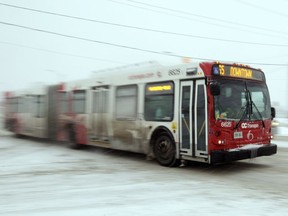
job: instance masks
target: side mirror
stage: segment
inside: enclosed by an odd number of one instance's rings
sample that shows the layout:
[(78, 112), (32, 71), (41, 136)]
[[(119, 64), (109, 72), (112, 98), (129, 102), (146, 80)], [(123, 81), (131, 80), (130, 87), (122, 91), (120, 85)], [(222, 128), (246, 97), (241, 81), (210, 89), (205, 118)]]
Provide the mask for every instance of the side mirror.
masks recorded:
[(276, 109), (273, 107), (271, 107), (271, 116), (273, 120), (276, 116)]
[(217, 82), (211, 82), (210, 85), (210, 91), (213, 96), (217, 96), (220, 95), (220, 84)]

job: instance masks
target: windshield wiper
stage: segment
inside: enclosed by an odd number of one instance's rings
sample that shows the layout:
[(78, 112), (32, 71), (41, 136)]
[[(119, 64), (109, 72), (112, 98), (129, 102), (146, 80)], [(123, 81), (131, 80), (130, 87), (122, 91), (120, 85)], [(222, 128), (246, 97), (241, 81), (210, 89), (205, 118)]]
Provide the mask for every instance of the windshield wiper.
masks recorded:
[(262, 123), (262, 125), (265, 129), (265, 122), (264, 121), (261, 113), (254, 102), (252, 100), (252, 103), (256, 110), (258, 114), (261, 119)]
[(245, 109), (240, 119), (237, 123), (234, 128), (234, 130), (238, 128), (240, 124), (240, 122), (242, 122), (247, 114), (248, 106), (248, 101), (245, 106), (244, 105)]
[(261, 114), (255, 103), (253, 101), (251, 96), (251, 92), (247, 89), (247, 87), (246, 85), (245, 94), (246, 102), (245, 109), (243, 113), (243, 114), (240, 119), (237, 123), (234, 128), (234, 130), (238, 128), (240, 124), (240, 122), (244, 120), (244, 118), (248, 113), (248, 117), (250, 121), (253, 114), (253, 106), (254, 106), (258, 114), (261, 119), (263, 127), (265, 128), (265, 123)]
[(249, 116), (249, 120), (251, 120), (251, 116), (253, 115), (253, 106), (254, 106), (258, 114), (261, 119), (262, 123), (262, 125), (265, 129), (265, 124), (262, 116), (258, 108), (252, 99), (251, 93), (250, 90), (249, 91), (246, 84), (246, 91), (248, 95), (250, 103), (249, 101), (250, 108), (249, 106), (249, 110), (250, 110)]
[(253, 113), (252, 100), (251, 93), (248, 89), (247, 87), (247, 83), (245, 81), (245, 96), (246, 100), (245, 109), (243, 113), (243, 114), (240, 119), (237, 123), (234, 128), (234, 130), (238, 128), (240, 124), (240, 122), (244, 120), (245, 116), (248, 115), (248, 119), (251, 120), (251, 117)]
[(234, 128), (234, 130), (238, 128), (240, 124), (240, 122), (242, 122), (247, 114), (248, 114), (249, 118), (250, 121), (251, 118), (252, 108), (251, 104), (252, 106), (251, 101), (251, 95), (247, 88), (246, 83), (245, 85), (245, 93), (246, 103), (244, 107), (245, 107), (245, 109), (241, 117), (237, 123)]

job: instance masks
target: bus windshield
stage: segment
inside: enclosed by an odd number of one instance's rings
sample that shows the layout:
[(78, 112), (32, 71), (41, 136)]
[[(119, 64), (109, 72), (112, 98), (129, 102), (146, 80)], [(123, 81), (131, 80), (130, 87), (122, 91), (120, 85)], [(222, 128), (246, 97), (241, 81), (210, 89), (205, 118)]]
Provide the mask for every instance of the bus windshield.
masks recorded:
[(220, 84), (220, 95), (214, 97), (215, 119), (234, 120), (242, 121), (245, 120), (258, 120), (271, 119), (271, 110), (269, 93), (266, 84), (262, 82), (257, 82), (249, 80), (238, 80), (220, 79), (216, 81)]

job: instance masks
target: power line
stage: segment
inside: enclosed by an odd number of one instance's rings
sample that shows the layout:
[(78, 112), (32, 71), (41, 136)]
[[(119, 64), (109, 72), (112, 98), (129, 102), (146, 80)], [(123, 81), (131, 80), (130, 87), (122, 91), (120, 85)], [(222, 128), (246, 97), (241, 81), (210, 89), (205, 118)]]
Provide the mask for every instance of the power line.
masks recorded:
[(18, 6), (2, 3), (0, 3), (0, 5), (10, 7), (26, 10), (32, 11), (35, 12), (48, 14), (62, 17), (75, 19), (85, 21), (103, 24), (108, 25), (112, 25), (114, 26), (127, 28), (145, 31), (153, 32), (158, 33), (167, 34), (185, 37), (189, 37), (201, 39), (218, 41), (225, 42), (245, 44), (254, 45), (266, 46), (279, 47), (288, 47), (288, 45), (286, 44), (277, 44), (265, 43), (253, 42), (237, 40), (224, 39), (212, 37), (208, 37), (197, 35), (188, 34), (173, 32), (153, 29), (134, 26), (127, 25), (116, 23), (114, 23), (103, 21), (92, 19), (85, 18), (74, 16), (57, 13), (46, 11), (24, 7)]
[[(107, 42), (96, 40), (79, 37), (60, 33), (30, 27), (11, 23), (4, 22), (0, 21), (0, 24), (6, 25), (10, 26), (38, 32), (43, 33), (69, 38), (74, 39), (95, 43), (111, 46), (121, 48), (129, 49), (131, 50), (143, 52), (156, 54), (168, 56), (172, 57), (185, 58), (189, 57), (190, 58), (198, 60), (212, 61), (216, 61), (213, 59), (196, 57), (192, 56), (185, 56), (171, 53), (155, 51), (141, 48), (118, 44)], [(258, 63), (244, 62), (242, 63), (249, 64), (261, 65), (280, 66), (288, 66), (288, 64), (282, 64), (262, 63)], [(224, 61), (227, 62), (234, 62), (232, 61)]]
[(12, 43), (8, 42), (0, 41), (1, 44), (4, 44), (12, 46), (24, 48), (29, 49), (45, 52), (50, 53), (66, 56), (70, 56), (80, 58), (93, 60), (98, 61), (100, 61), (114, 63), (120, 64), (119, 63), (123, 64), (123, 62), (121, 62), (110, 60), (97, 58), (86, 56), (78, 55), (67, 53), (60, 52), (46, 49), (33, 47), (28, 46), (19, 44)]
[[(138, 4), (145, 5), (150, 7), (157, 8), (168, 11), (177, 12), (175, 13), (185, 14), (191, 16), (198, 17), (214, 21), (217, 21), (234, 25), (240, 26), (247, 27), (255, 29), (263, 30), (268, 31), (274, 31), (275, 33), (275, 30), (273, 30), (256, 26), (245, 24), (244, 24), (237, 22), (230, 21), (213, 17), (204, 16), (204, 15), (195, 14), (190, 12), (179, 10), (159, 6), (142, 2), (141, 2), (134, 0), (128, 0), (126, 1), (132, 2)], [(279, 33), (287, 34), (287, 32), (285, 32), (279, 31)]]
[(259, 10), (262, 10), (266, 12), (272, 13), (272, 14), (284, 17), (286, 17), (287, 19), (288, 15), (288, 14), (282, 13), (278, 11), (272, 10), (265, 7), (263, 7), (260, 5), (255, 4), (241, 0), (237, 1), (240, 2), (240, 3), (245, 5), (248, 6), (255, 8)]
[[(138, 6), (131, 4), (126, 3), (117, 1), (115, 0), (106, 0), (108, 1), (122, 5), (128, 6), (141, 9), (148, 11), (151, 11), (160, 14), (162, 14), (179, 18), (191, 20), (195, 21), (195, 19), (190, 19), (192, 18), (188, 17), (181, 15), (177, 15), (173, 13), (166, 12), (153, 9), (149, 8), (149, 9), (145, 7)], [(218, 24), (215, 24), (215, 22), (210, 22), (204, 21), (200, 19), (196, 19), (197, 22), (199, 22), (215, 26), (215, 25), (220, 26), (225, 28), (229, 28), (227, 26)], [(237, 29), (238, 28), (228, 26), (230, 29), (231, 28)]]
[[(288, 32), (286, 32), (275, 30), (270, 29), (252, 25), (244, 24), (236, 22), (229, 21), (217, 18), (200, 15), (185, 11), (179, 10), (158, 6), (151, 4), (140, 2), (133, 0), (126, 0), (128, 1), (137, 4), (144, 5), (150, 7), (172, 12), (177, 13), (183, 14), (204, 19), (210, 20), (214, 22), (216, 22), (215, 21), (232, 25), (241, 26), (247, 28), (257, 29), (263, 31), (265, 31), (271, 33), (271, 32), (285, 35), (286, 37), (287, 33)], [(127, 5), (138, 8), (140, 8), (151, 11), (156, 11), (150, 9), (137, 6), (121, 2), (113, 0), (109, 0), (109, 1), (120, 4)], [(271, 34), (267, 34), (266, 32), (266, 36), (267, 35), (273, 36)], [(237, 29), (238, 28), (232, 27), (228, 27), (231, 28)], [(173, 16), (180, 17), (176, 15), (175, 15), (171, 15)], [(163, 13), (161, 12), (157, 11), (159, 12), (157, 13)], [(220, 26), (219, 24), (216, 25)], [(251, 32), (253, 31), (248, 31)]]
[[(183, 56), (178, 55), (163, 53), (159, 52), (150, 50), (133, 47), (128, 46), (124, 45), (116, 44), (108, 42), (101, 41), (90, 39), (79, 37), (71, 35), (68, 35), (60, 33), (44, 30), (21, 25), (10, 23), (0, 21), (0, 24), (16, 27), (25, 29), (39, 32), (44, 33), (55, 35), (68, 38), (74, 39), (91, 42), (101, 44), (117, 47), (122, 48), (130, 49), (135, 50), (152, 53), (158, 54), (167, 55), (178, 57), (185, 57)], [(203, 59), (201, 58), (196, 58), (199, 59)]]

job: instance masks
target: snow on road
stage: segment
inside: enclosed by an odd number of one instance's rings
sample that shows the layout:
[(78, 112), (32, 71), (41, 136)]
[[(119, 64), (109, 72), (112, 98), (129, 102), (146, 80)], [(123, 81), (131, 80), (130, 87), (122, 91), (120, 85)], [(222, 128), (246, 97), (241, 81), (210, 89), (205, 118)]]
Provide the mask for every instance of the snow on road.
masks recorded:
[(96, 148), (92, 148), (82, 151), (77, 151), (55, 144), (26, 139), (22, 140), (7, 136), (0, 136), (0, 215), (16, 215), (43, 216), (66, 215), (72, 216), (81, 215), (146, 215), (168, 216), (173, 215), (219, 215), (224, 216), (229, 215), (286, 215), (288, 211), (288, 189), (287, 182), (288, 172), (286, 155), (288, 151), (285, 147), (285, 141), (274, 141), (281, 146), (277, 155), (223, 165), (213, 166), (196, 163), (184, 168), (168, 168), (159, 166), (155, 161), (146, 161), (142, 155)]

